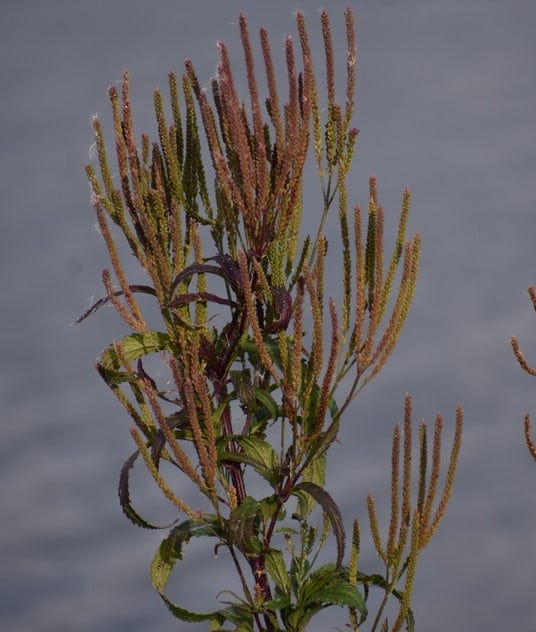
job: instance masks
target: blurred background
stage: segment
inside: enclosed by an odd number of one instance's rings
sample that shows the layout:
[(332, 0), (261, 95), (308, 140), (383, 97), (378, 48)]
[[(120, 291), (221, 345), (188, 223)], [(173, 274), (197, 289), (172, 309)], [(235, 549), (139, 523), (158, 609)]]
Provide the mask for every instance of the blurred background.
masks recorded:
[[(367, 177), (376, 174), (388, 224), (396, 221), (404, 185), (414, 192), (409, 232), (420, 231), (423, 243), (421, 273), (412, 311), (392, 360), (349, 409), (328, 468), (328, 489), (343, 508), (348, 530), (355, 515), (367, 532), (365, 497), (370, 490), (387, 513), (391, 427), (401, 419), (405, 392), (413, 393), (415, 418), (444, 415), (448, 448), (457, 403), (464, 405), (466, 424), (455, 494), (437, 536), (420, 558), (414, 602), (418, 630), (471, 632), (475, 630), (533, 632), (536, 615), (536, 466), (523, 443), (523, 413), (536, 410), (536, 382), (517, 367), (508, 338), (516, 333), (529, 360), (536, 362), (536, 319), (525, 289), (536, 280), (536, 150), (535, 5), (531, 0), (422, 2), (418, 0), (365, 0), (350, 3), (355, 12), (359, 55), (356, 124), (361, 129), (349, 192), (350, 201), (368, 202)], [(295, 35), (294, 9), (305, 10), (319, 70), (323, 62), (316, 1), (179, 1), (4, 1), (0, 8), (1, 84), (0, 113), (1, 261), (0, 586), (0, 628), (29, 631), (131, 632), (205, 629), (174, 621), (151, 587), (148, 568), (163, 533), (146, 532), (130, 524), (120, 512), (116, 491), (119, 469), (133, 449), (127, 417), (92, 367), (101, 349), (126, 331), (110, 308), (75, 327), (72, 323), (103, 291), (99, 274), (107, 264), (105, 248), (97, 231), (84, 171), (92, 141), (91, 116), (97, 112), (109, 131), (110, 115), (106, 91), (129, 67), (136, 129), (153, 133), (152, 90), (166, 87), (168, 70), (182, 71), (184, 57), (192, 57), (201, 81), (209, 82), (217, 63), (216, 39), (226, 41), (234, 57), (236, 80), (243, 86), (237, 17), (244, 11), (254, 34), (261, 24), (269, 29), (274, 52), (279, 56), (286, 34)], [(227, 586), (229, 568), (203, 543), (192, 543), (169, 591), (172, 599), (206, 611), (216, 606), (215, 592)], [(173, 517), (141, 470), (135, 473), (133, 492), (137, 506), (155, 519)], [(344, 59), (344, 2), (327, 0), (340, 61)], [(317, 178), (312, 168), (306, 177), (306, 213), (314, 227), (320, 212)], [(332, 608), (310, 628), (313, 632), (344, 627), (343, 610)], [(381, 568), (364, 536), (363, 571)]]

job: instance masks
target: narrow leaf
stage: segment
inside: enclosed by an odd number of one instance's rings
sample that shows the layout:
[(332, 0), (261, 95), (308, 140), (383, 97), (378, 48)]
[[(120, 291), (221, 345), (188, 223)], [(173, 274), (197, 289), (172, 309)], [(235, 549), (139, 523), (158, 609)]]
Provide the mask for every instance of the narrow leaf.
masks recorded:
[(344, 556), (345, 538), (345, 533), (341, 514), (337, 505), (329, 493), (317, 484), (307, 481), (303, 481), (295, 486), (292, 491), (292, 495), (297, 491), (303, 490), (309, 494), (318, 503), (329, 518), (336, 541), (337, 545), (337, 560), (336, 565), (338, 569), (342, 562)]
[(282, 551), (275, 549), (271, 549), (266, 553), (265, 562), (267, 571), (274, 582), (279, 595), (290, 596), (290, 580)]
[(153, 331), (142, 333), (134, 333), (124, 337), (117, 343), (115, 343), (106, 348), (101, 355), (99, 364), (106, 370), (116, 370), (121, 366), (115, 345), (120, 345), (123, 354), (126, 359), (131, 361), (152, 353), (166, 349), (170, 349), (172, 343), (167, 333)]
[(207, 613), (195, 613), (175, 604), (165, 595), (164, 591), (171, 573), (178, 561), (183, 559), (183, 547), (192, 537), (221, 535), (221, 529), (217, 516), (206, 516), (202, 519), (185, 521), (171, 530), (167, 537), (161, 543), (153, 559), (151, 566), (151, 577), (153, 585), (168, 608), (176, 617), (183, 621), (194, 622), (211, 621), (223, 624), (226, 618), (222, 611), (218, 611)]
[(158, 525), (148, 522), (138, 514), (132, 505), (130, 498), (130, 471), (133, 467), (139, 453), (137, 449), (125, 462), (121, 469), (118, 490), (118, 494), (121, 508), (128, 519), (136, 525), (148, 529), (165, 529), (169, 528), (175, 524), (176, 520), (169, 524), (162, 525)]

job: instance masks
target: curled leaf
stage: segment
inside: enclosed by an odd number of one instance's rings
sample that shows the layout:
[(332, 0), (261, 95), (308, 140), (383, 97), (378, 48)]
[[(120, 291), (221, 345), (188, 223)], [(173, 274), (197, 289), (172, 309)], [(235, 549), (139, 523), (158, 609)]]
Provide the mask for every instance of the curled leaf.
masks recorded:
[(153, 530), (162, 529), (168, 529), (178, 521), (176, 520), (168, 524), (160, 525), (151, 523), (144, 519), (134, 508), (130, 499), (130, 471), (133, 467), (139, 453), (137, 449), (125, 462), (121, 469), (118, 490), (118, 494), (121, 508), (128, 519), (136, 525), (140, 527)]
[(308, 481), (303, 481), (295, 486), (291, 493), (296, 496), (296, 492), (303, 491), (307, 492), (321, 507), (328, 517), (337, 543), (337, 558), (336, 565), (338, 569), (341, 566), (344, 555), (345, 539), (345, 534), (342, 517), (339, 508), (329, 493), (324, 489), (315, 483)]

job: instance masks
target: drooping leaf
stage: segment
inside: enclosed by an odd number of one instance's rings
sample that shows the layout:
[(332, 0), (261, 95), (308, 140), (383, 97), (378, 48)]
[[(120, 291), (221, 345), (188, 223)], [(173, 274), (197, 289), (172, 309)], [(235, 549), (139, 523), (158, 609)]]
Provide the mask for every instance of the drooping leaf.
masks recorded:
[[(321, 487), (325, 485), (325, 474), (327, 461), (325, 453), (310, 461), (308, 466), (304, 469), (302, 474), (303, 480), (311, 482)], [(313, 511), (317, 503), (309, 493), (304, 491), (302, 492), (297, 491), (296, 495), (298, 499), (298, 506), (295, 514), (298, 519), (305, 519)]]
[(320, 433), (318, 437), (312, 441), (306, 458), (303, 465), (306, 467), (311, 463), (313, 459), (318, 458), (324, 454), (332, 443), (336, 440), (340, 424), (340, 417), (336, 416), (334, 420), (330, 424), (325, 432)]
[(176, 565), (183, 557), (183, 547), (192, 537), (207, 536), (221, 537), (222, 530), (218, 516), (207, 515), (200, 519), (193, 519), (187, 520), (171, 530), (167, 537), (163, 540), (156, 552), (151, 565), (151, 577), (153, 585), (168, 608), (178, 619), (188, 622), (195, 622), (210, 621), (221, 626), (227, 620), (222, 610), (206, 613), (197, 613), (177, 605), (170, 600), (164, 592), (171, 573)]
[(258, 555), (262, 549), (262, 544), (258, 537), (258, 530), (261, 514), (259, 503), (254, 497), (247, 496), (238, 507), (233, 510), (229, 519), (229, 530), (228, 537), (241, 551), (247, 555)]
[[(111, 300), (110, 296), (107, 296), (100, 299), (94, 303), (76, 320), (74, 324), (79, 324)], [(149, 295), (156, 296), (156, 292), (151, 286), (141, 285), (129, 285), (130, 291), (134, 293), (144, 293)], [(113, 293), (115, 297), (123, 295), (123, 292), (120, 290)]]
[(137, 449), (125, 462), (121, 469), (118, 490), (118, 494), (121, 508), (128, 519), (136, 525), (148, 529), (166, 529), (171, 527), (177, 522), (176, 520), (171, 523), (163, 525), (154, 524), (147, 521), (134, 509), (130, 499), (130, 471), (133, 467), (139, 453)]
[(171, 351), (171, 341), (169, 335), (162, 332), (151, 331), (142, 333), (134, 333), (126, 336), (118, 342), (111, 345), (102, 352), (99, 365), (105, 369), (110, 371), (117, 370), (121, 365), (117, 351), (116, 345), (120, 345), (121, 351), (125, 358), (130, 361), (136, 360), (141, 357), (166, 349)]
[(333, 499), (327, 491), (315, 483), (308, 481), (303, 481), (295, 486), (291, 493), (295, 495), (295, 492), (302, 490), (308, 493), (321, 507), (328, 517), (337, 543), (337, 569), (341, 564), (344, 556), (345, 538), (345, 534), (342, 517), (339, 508)]

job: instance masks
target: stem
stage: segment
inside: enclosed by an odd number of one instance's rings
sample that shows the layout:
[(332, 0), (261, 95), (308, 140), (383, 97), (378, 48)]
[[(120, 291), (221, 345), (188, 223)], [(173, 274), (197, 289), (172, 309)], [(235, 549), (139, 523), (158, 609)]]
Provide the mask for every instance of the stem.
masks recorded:
[[(396, 582), (396, 573), (391, 582), (387, 582), (387, 586), (385, 589), (384, 596), (381, 603), (372, 626), (371, 632), (375, 632), (379, 624), (385, 608), (393, 589)], [(389, 576), (389, 567), (386, 567), (386, 581)]]

